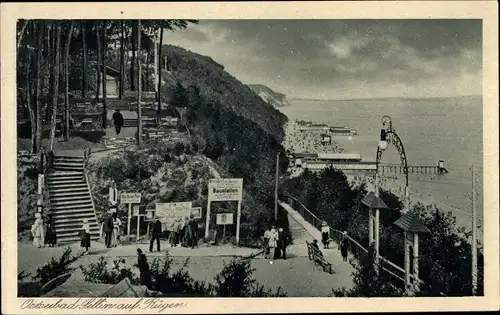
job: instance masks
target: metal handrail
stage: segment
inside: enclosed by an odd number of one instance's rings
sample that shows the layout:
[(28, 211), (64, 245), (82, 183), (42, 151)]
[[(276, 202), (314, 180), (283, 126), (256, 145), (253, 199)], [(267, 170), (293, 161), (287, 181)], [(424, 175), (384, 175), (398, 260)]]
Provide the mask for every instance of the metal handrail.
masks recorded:
[[(313, 218), (313, 222), (309, 222), (314, 226), (319, 229), (322, 221), (315, 215), (301, 202), (294, 197), (289, 195), (284, 196), (290, 201), (292, 201), (292, 208), (296, 210), (302, 215), (305, 220), (309, 217)], [(358, 250), (355, 254), (352, 250), (353, 246), (349, 246), (350, 251), (354, 254), (355, 257), (359, 259), (359, 251), (366, 253), (369, 251), (358, 242), (348, 235), (343, 236), (348, 238), (349, 243), (355, 245), (354, 247)], [(380, 261), (388, 266), (393, 268), (399, 272), (404, 274), (405, 270), (394, 263), (381, 256), (379, 256)], [(405, 280), (404, 276), (400, 276), (390, 270), (385, 266), (381, 266), (382, 271), (383, 270), (392, 276), (404, 282)], [(334, 231), (336, 235), (343, 235), (342, 231), (330, 227), (330, 231)], [(426, 284), (420, 279), (416, 279), (420, 284)], [(340, 238), (338, 239), (332, 239), (338, 243), (339, 243)], [(415, 280), (415, 277), (413, 274), (409, 276)], [(295, 205), (299, 205), (298, 210), (297, 207), (293, 207)]]

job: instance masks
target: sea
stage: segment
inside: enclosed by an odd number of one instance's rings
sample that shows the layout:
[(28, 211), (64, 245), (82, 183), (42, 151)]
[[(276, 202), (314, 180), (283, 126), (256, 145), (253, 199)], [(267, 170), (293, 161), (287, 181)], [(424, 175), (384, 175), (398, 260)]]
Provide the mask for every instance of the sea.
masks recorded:
[[(419, 201), (425, 204), (434, 204), (446, 212), (451, 212), (456, 218), (458, 226), (463, 226), (470, 232), (472, 225), (472, 165), (474, 165), (476, 175), (476, 200), (478, 224), (482, 227), (483, 209), (483, 184), (482, 180), (483, 166), (483, 117), (481, 96), (466, 96), (468, 97), (409, 99), (330, 100), (309, 100), (291, 99), (290, 106), (278, 108), (291, 120), (304, 120), (338, 126), (344, 126), (356, 129), (359, 135), (351, 137), (342, 136), (334, 137), (344, 148), (344, 153), (360, 153), (364, 161), (375, 161), (378, 143), (382, 126), (381, 118), (387, 114), (391, 119), (393, 127), (403, 142), (407, 157), (408, 165), (437, 165), (439, 160), (443, 160), (449, 173), (444, 175), (428, 174), (409, 174), (410, 201)], [(398, 152), (392, 145), (383, 154), (382, 163), (401, 164)], [(403, 186), (404, 180), (401, 175), (387, 175), (386, 182)], [(479, 228), (480, 237), (482, 239), (482, 228)]]

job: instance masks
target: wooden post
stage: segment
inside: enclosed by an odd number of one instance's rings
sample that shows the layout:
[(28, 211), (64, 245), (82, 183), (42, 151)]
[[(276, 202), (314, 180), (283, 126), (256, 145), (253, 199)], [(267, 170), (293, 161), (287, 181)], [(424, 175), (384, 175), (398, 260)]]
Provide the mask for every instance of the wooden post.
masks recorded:
[(132, 204), (130, 203), (128, 204), (128, 208), (127, 229), (127, 235), (128, 239), (130, 239), (131, 227), (131, 220), (132, 208)]
[(237, 220), (236, 237), (236, 245), (238, 245), (239, 244), (240, 230), (241, 211), (241, 205), (242, 201), (240, 199), (238, 202), (237, 216)]
[(208, 240), (209, 236), (209, 229), (210, 215), (210, 211), (211, 201), (209, 198), (207, 205), (206, 221), (205, 232), (205, 239)]
[(405, 287), (407, 291), (410, 283), (410, 251), (409, 253), (410, 246), (408, 238), (408, 232), (404, 231), (404, 243), (405, 253), (404, 260), (405, 280)]
[(374, 240), (373, 229), (374, 229), (373, 214), (373, 209), (371, 208), (369, 208), (369, 241), (369, 245), (371, 245)]
[(413, 236), (414, 237), (413, 242), (413, 267), (415, 283), (414, 284), (415, 289), (418, 291), (419, 287), (419, 252), (418, 241), (419, 243), (418, 233), (414, 233)]
[(138, 214), (137, 217), (137, 225), (136, 238), (136, 242), (140, 241), (139, 240), (140, 234), (140, 214)]
[(379, 221), (380, 211), (377, 207), (377, 209), (375, 209), (375, 249), (377, 260), (379, 256), (379, 225), (380, 227)]
[(477, 291), (477, 271), (478, 273), (477, 266), (477, 238), (476, 205), (476, 187), (475, 182), (476, 178), (475, 169), (474, 165), (472, 165), (472, 295), (476, 295)]

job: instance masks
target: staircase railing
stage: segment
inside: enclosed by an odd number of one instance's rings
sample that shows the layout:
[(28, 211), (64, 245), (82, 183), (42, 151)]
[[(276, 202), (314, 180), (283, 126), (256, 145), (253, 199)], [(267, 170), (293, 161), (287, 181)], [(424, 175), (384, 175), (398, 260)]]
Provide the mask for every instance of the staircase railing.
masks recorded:
[(84, 177), (86, 184), (87, 188), (89, 192), (92, 206), (98, 227), (99, 229), (99, 223), (97, 220), (97, 210), (95, 205), (92, 191), (88, 176), (87, 165), (89, 159), (91, 154), (91, 149), (86, 147), (84, 150), (83, 170)]
[[(294, 197), (287, 194), (285, 197), (289, 205), (295, 210), (307, 221), (321, 231), (321, 224), (323, 221), (311, 212), (307, 207)], [(396, 280), (400, 284), (405, 282), (405, 270), (385, 258), (380, 256), (380, 268), (388, 274), (390, 278)], [(358, 242), (348, 235), (345, 235), (348, 241), (348, 250), (358, 261), (364, 254), (368, 253), (368, 249), (364, 247)], [(342, 231), (330, 227), (330, 233), (334, 242), (339, 245), (344, 234)], [(411, 277), (413, 281), (417, 280), (422, 285), (426, 285), (421, 279), (416, 279), (412, 273)]]

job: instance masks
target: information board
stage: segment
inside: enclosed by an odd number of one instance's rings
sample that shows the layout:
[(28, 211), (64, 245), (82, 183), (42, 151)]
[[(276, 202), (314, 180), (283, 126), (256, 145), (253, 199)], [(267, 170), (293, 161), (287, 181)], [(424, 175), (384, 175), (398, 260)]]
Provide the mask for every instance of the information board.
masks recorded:
[(243, 179), (237, 179), (211, 179), (208, 186), (208, 197), (209, 201), (240, 201), (242, 197), (243, 183)]
[(146, 209), (144, 205), (134, 205), (133, 208), (133, 216), (146, 215)]
[(233, 220), (233, 213), (218, 213), (216, 217), (216, 224), (219, 225), (232, 225), (234, 221)]
[(141, 194), (139, 193), (122, 193), (120, 196), (120, 201), (122, 204), (126, 204), (126, 203), (130, 204), (134, 203), (137, 204), (141, 202)]
[(196, 219), (201, 219), (202, 217), (202, 208), (200, 207), (195, 207), (191, 209), (191, 213), (194, 217)]

